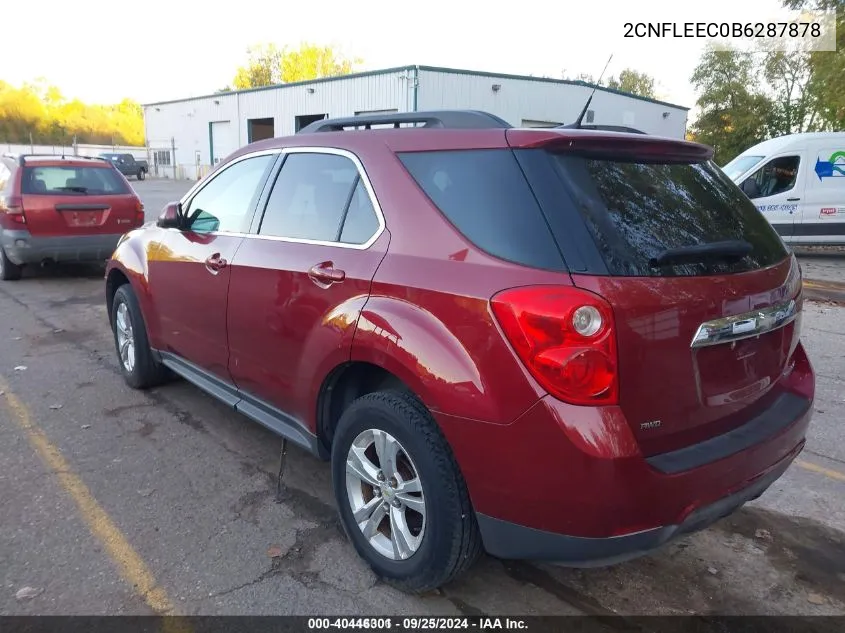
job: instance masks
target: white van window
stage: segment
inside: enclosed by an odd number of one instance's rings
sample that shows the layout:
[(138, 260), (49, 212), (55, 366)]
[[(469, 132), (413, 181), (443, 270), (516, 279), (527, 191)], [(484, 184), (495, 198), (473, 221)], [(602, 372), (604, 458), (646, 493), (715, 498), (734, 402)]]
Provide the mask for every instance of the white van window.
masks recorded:
[(792, 189), (796, 183), (800, 161), (800, 156), (783, 156), (771, 160), (749, 177), (742, 184), (742, 190), (752, 199), (777, 195)]
[(730, 179), (735, 181), (739, 177), (764, 159), (764, 156), (739, 156), (723, 167), (723, 170)]

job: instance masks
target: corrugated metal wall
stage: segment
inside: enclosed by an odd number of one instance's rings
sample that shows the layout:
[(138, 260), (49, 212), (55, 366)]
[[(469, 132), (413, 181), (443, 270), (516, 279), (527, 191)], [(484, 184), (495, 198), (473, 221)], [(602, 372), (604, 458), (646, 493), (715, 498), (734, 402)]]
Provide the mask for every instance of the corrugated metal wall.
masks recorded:
[(406, 111), (412, 105), (409, 81), (403, 71), (380, 74), (376, 74), (223, 95), (217, 95), (182, 101), (145, 106), (145, 120), (148, 143), (152, 149), (170, 147), (172, 138), (176, 146), (176, 161), (185, 177), (194, 179), (205, 171), (201, 168), (212, 163), (212, 150), (215, 158), (224, 158), (219, 149), (212, 149), (210, 124), (229, 122), (229, 125), (214, 126), (215, 139), (220, 134), (231, 135), (222, 144), (231, 151), (248, 144), (248, 119), (272, 118), (274, 122), (274, 136), (283, 136), (296, 133), (296, 117), (304, 115), (353, 116), (356, 112), (380, 110)]
[[(518, 79), (420, 70), (418, 102), (420, 110), (472, 108), (487, 111), (499, 116), (515, 126), (544, 123), (570, 123), (576, 119), (591, 92), (591, 88), (549, 81)], [(596, 124), (622, 125), (639, 129), (650, 134), (681, 138), (685, 136), (687, 112), (683, 109), (598, 90), (590, 105)], [(666, 118), (664, 112), (670, 113)]]
[[(249, 143), (249, 119), (273, 118), (275, 136), (295, 134), (297, 117), (310, 115), (351, 116), (358, 112), (393, 110), (402, 112), (414, 110), (413, 71), (394, 70), (298, 84), (145, 106), (146, 133), (151, 151), (170, 149), (175, 142), (175, 161), (179, 168), (161, 171), (170, 176), (196, 178), (207, 172), (213, 160)], [(539, 125), (570, 122), (576, 118), (589, 94), (590, 88), (555, 82), (421, 69), (419, 74), (416, 110), (467, 108), (485, 110), (500, 116), (514, 125)], [(598, 90), (591, 105), (597, 123), (632, 126), (653, 134), (684, 138), (687, 112), (683, 109)]]

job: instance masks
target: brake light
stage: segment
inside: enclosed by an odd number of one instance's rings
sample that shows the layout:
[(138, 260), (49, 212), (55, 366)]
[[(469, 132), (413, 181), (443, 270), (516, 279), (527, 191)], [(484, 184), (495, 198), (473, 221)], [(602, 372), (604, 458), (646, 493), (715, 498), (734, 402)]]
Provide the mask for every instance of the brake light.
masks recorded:
[(26, 224), (26, 220), (23, 207), (23, 199), (19, 196), (14, 195), (12, 196), (0, 197), (0, 226), (7, 229), (12, 229)]
[(493, 313), (520, 359), (535, 379), (552, 395), (568, 403), (580, 405), (613, 405), (618, 403), (618, 376), (617, 353), (612, 310), (609, 304), (600, 296), (578, 288), (561, 286), (533, 286), (504, 290), (491, 299)]

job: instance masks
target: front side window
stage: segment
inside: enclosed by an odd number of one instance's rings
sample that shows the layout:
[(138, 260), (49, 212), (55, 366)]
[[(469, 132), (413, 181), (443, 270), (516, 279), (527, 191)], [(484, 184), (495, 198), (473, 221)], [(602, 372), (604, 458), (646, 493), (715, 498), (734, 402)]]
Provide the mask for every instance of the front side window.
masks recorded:
[(187, 213), (189, 217), (197, 215), (191, 226), (191, 230), (197, 232), (244, 232), (248, 227), (261, 184), (267, 171), (275, 159), (275, 155), (261, 155), (236, 162), (219, 173), (190, 200)]
[(743, 191), (752, 199), (777, 195), (791, 190), (796, 183), (800, 160), (799, 156), (783, 156), (771, 160), (744, 181), (742, 185)]
[(764, 156), (739, 156), (730, 162), (722, 168), (725, 173), (733, 181), (763, 160)]
[(350, 244), (363, 244), (373, 236), (378, 228), (378, 221), (366, 190), (361, 182), (357, 167), (349, 158), (332, 153), (291, 153), (286, 159), (271, 192), (259, 231), (259, 235), (326, 242), (342, 242)]

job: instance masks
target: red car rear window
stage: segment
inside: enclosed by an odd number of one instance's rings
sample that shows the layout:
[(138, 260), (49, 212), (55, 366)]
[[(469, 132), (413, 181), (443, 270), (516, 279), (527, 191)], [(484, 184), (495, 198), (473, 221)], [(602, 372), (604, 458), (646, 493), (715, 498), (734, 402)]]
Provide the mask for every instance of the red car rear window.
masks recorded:
[(33, 195), (109, 195), (126, 194), (131, 192), (124, 179), (110, 166), (31, 166), (25, 167), (22, 176), (22, 194)]

